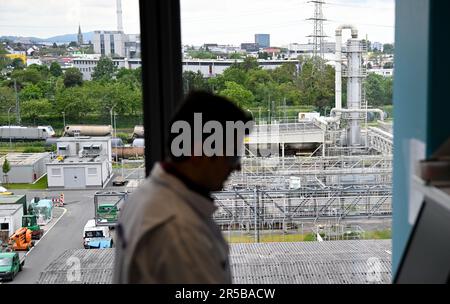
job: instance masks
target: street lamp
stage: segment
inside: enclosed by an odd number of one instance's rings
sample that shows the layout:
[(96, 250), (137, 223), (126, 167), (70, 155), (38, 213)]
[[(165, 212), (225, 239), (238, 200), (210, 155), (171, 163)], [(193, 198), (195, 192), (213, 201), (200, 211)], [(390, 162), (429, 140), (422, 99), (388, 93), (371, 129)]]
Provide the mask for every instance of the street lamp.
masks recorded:
[(13, 106), (9, 108), (8, 111), (8, 122), (9, 136), (10, 150), (12, 149), (12, 145), (11, 132), (10, 115), (11, 108), (12, 109), (16, 107), (14, 106)]
[(62, 111), (63, 121), (63, 128), (64, 130), (66, 125), (65, 116), (65, 111)]

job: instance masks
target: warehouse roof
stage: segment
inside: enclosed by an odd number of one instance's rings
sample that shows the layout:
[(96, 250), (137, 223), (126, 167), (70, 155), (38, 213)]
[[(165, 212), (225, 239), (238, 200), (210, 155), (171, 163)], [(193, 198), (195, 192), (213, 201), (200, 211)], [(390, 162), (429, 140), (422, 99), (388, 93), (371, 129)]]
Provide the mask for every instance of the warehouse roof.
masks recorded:
[[(296, 284), (307, 283), (338, 283), (342, 284), (357, 283), (391, 283), (391, 240), (365, 240), (363, 241), (339, 241), (287, 243), (231, 244), (230, 256), (234, 283), (273, 283), (277, 284), (292, 283)], [(71, 263), (67, 263), (69, 258), (74, 257), (79, 259), (81, 264), (80, 281), (71, 283), (111, 283), (113, 269), (114, 249), (73, 249), (65, 252), (48, 266), (41, 274), (38, 283), (44, 284), (69, 283), (67, 275)], [(374, 269), (378, 271), (375, 275), (368, 273)]]
[(11, 166), (25, 166), (32, 165), (41, 159), (49, 156), (49, 153), (10, 153), (0, 158), (0, 164), (3, 164), (5, 157), (7, 158)]

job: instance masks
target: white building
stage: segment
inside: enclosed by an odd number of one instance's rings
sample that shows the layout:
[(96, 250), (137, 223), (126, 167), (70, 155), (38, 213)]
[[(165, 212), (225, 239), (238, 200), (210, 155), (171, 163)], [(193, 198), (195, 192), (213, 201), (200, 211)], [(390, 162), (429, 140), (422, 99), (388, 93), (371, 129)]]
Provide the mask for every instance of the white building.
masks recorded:
[[(4, 164), (5, 158), (7, 159), (10, 165), (11, 169), (7, 175), (8, 183), (33, 183), (47, 173), (45, 165), (50, 159), (49, 153), (10, 153), (0, 158), (0, 166)], [(1, 182), (6, 181), (6, 177), (2, 171), (0, 171)]]
[[(223, 73), (225, 69), (229, 68), (231, 66), (235, 63), (243, 62), (243, 60), (235, 60), (229, 59), (225, 60), (203, 59), (184, 59), (182, 63), (182, 67), (183, 71), (191, 71), (195, 73), (199, 71), (205, 77), (212, 77)], [(298, 60), (258, 60), (259, 65), (264, 69), (274, 69), (286, 63), (293, 63), (297, 65), (299, 64)]]
[(7, 241), (9, 236), (11, 236), (18, 229), (22, 227), (23, 206), (20, 204), (0, 204), (0, 237), (3, 241)]
[[(92, 80), (92, 74), (100, 59), (102, 55), (98, 54), (83, 54), (73, 59), (73, 66), (79, 69), (83, 75), (83, 80)], [(135, 69), (141, 66), (141, 59), (139, 58), (127, 59), (129, 58), (113, 58), (112, 60), (114, 64), (117, 68)]]
[(91, 187), (95, 188), (104, 187), (112, 176), (112, 161), (111, 137), (83, 137), (63, 137), (57, 140), (57, 157), (47, 164), (48, 186), (50, 188), (82, 189)]
[(119, 31), (94, 31), (93, 40), (94, 52), (102, 55), (111, 57), (115, 56), (124, 57), (126, 56), (125, 48), (126, 36), (123, 32)]

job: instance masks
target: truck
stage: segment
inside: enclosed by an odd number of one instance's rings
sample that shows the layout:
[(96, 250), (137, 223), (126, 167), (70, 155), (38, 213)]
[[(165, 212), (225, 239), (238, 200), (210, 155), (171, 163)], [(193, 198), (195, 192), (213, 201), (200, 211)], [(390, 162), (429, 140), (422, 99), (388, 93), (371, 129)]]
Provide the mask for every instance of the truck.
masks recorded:
[(10, 140), (14, 141), (21, 140), (25, 141), (38, 140), (46, 140), (47, 138), (54, 137), (55, 133), (54, 129), (50, 126), (24, 127), (26, 126), (0, 126), (0, 141), (6, 141)]
[(24, 259), (21, 261), (17, 252), (0, 252), (0, 280), (3, 281), (12, 281), (15, 277), (22, 269), (24, 265), (25, 261)]
[(116, 205), (114, 204), (103, 204), (98, 206), (97, 211), (97, 220), (104, 223), (104, 222), (111, 223), (116, 223), (118, 219), (118, 209)]
[(86, 224), (83, 231), (83, 245), (85, 249), (89, 249), (112, 248), (113, 244), (112, 237), (110, 233), (110, 229), (106, 226), (96, 226), (96, 222), (95, 219), (90, 219)]

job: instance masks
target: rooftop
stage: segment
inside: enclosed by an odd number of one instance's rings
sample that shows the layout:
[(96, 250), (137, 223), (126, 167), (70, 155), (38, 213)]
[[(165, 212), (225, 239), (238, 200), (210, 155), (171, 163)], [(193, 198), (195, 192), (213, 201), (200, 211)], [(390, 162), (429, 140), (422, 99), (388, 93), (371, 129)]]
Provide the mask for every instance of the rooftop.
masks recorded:
[(11, 166), (23, 166), (32, 165), (36, 162), (43, 158), (48, 157), (49, 157), (49, 153), (10, 153), (0, 158), (0, 162), (2, 165), (6, 156), (7, 159)]
[[(391, 240), (366, 240), (364, 241), (338, 241), (316, 242), (286, 243), (232, 244), (230, 253), (233, 278), (233, 283), (268, 283), (283, 284), (287, 283), (300, 284), (304, 283), (323, 284), (332, 284), (369, 283), (370, 261), (376, 261), (381, 280), (377, 283), (391, 283)], [(114, 249), (72, 249), (66, 251), (49, 265), (40, 275), (39, 284), (72, 283), (67, 281), (67, 272), (71, 266), (66, 263), (70, 257), (79, 258), (81, 263), (81, 282), (72, 282), (85, 284), (94, 283), (106, 284), (111, 283), (114, 259)]]
[(16, 213), (18, 210), (23, 208), (24, 207), (20, 204), (16, 204), (6, 205), (0, 204), (0, 216), (9, 216)]

